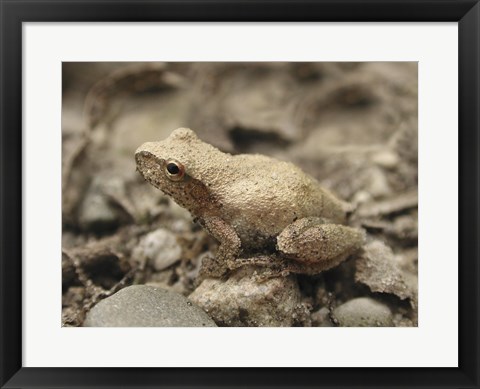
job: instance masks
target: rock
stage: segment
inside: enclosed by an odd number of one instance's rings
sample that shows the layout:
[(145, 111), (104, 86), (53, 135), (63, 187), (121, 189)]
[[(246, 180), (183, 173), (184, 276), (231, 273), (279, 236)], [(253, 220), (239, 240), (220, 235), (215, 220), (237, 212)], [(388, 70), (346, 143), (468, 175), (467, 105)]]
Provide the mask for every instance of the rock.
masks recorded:
[(385, 148), (381, 150), (372, 155), (372, 162), (373, 162), (379, 166), (384, 168), (391, 169), (396, 167), (400, 161), (398, 154), (395, 153), (395, 151)]
[(377, 301), (370, 298), (363, 297), (353, 299), (345, 303), (338, 307), (333, 311), (333, 315), (338, 322), (339, 325), (343, 327), (386, 327), (393, 326), (393, 320), (391, 311), (387, 306)]
[(407, 317), (406, 317), (400, 313), (398, 313), (393, 316), (393, 322), (395, 327), (409, 327), (418, 326), (418, 323), (414, 322), (414, 321)]
[(354, 194), (352, 199), (351, 202), (357, 206), (372, 200), (372, 196), (368, 191), (362, 190), (360, 190)]
[(81, 227), (86, 230), (102, 231), (116, 228), (125, 220), (125, 214), (119, 208), (112, 203), (110, 193), (114, 192), (121, 193), (125, 192), (124, 182), (119, 179), (96, 176), (93, 180), (81, 205), (79, 210), (78, 221)]
[(333, 323), (332, 325), (329, 315), (329, 311), (328, 308), (324, 307), (316, 311), (311, 314), (312, 326), (319, 327), (333, 327)]
[(364, 246), (364, 250), (362, 254), (355, 262), (356, 269), (355, 278), (356, 281), (365, 284), (370, 288), (372, 292), (391, 293), (402, 299), (412, 298), (414, 294), (412, 290), (407, 284), (403, 273), (395, 260), (392, 250), (381, 241), (373, 241)]
[(404, 215), (396, 218), (390, 228), (387, 228), (385, 232), (390, 235), (404, 242), (412, 244), (418, 242), (418, 216), (419, 215), (415, 214), (415, 218), (409, 215)]
[(188, 298), (205, 310), (219, 326), (259, 326), (263, 327), (286, 326), (292, 326), (296, 321), (301, 320), (306, 311), (300, 301), (301, 297), (298, 285), (294, 276), (271, 278), (264, 281), (256, 280), (250, 269), (244, 268), (236, 272), (226, 281), (218, 279), (206, 279), (200, 285)]
[(367, 192), (375, 198), (380, 198), (389, 196), (392, 192), (386, 176), (382, 169), (376, 167), (372, 167), (367, 170), (368, 179), (366, 185)]
[(168, 201), (163, 193), (152, 186), (147, 184), (141, 177), (137, 177), (136, 181), (133, 181), (134, 185), (129, 185), (128, 193), (136, 211), (136, 224), (149, 224), (160, 215), (166, 212), (168, 208), (167, 205)]
[(150, 233), (143, 237), (139, 244), (134, 250), (133, 255), (136, 260), (140, 260), (147, 259), (157, 271), (163, 270), (180, 260), (182, 254), (182, 250), (174, 234), (168, 230), (161, 228)]
[(216, 326), (206, 313), (183, 296), (173, 292), (145, 285), (135, 285), (123, 289), (111, 296), (101, 301), (90, 310), (83, 325), (87, 327), (212, 327)]

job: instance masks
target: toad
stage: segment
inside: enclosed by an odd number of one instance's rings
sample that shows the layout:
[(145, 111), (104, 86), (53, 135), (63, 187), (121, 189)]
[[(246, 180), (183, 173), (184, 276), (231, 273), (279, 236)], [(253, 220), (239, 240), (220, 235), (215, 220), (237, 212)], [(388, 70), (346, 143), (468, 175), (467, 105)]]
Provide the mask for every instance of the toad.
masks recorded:
[(227, 271), (246, 264), (263, 265), (278, 269), (283, 274), (293, 273), (315, 274), (338, 265), (361, 247), (364, 241), (364, 232), (345, 225), (348, 205), (320, 186), (319, 182), (291, 163), (277, 160), (263, 155), (233, 155), (223, 152), (199, 139), (191, 129), (180, 128), (173, 131), (166, 140), (144, 143), (135, 153), (137, 169), (145, 180), (171, 197), (181, 206), (187, 209), (192, 215), (220, 244), (215, 256), (203, 264), (202, 271), (211, 276), (221, 276)]

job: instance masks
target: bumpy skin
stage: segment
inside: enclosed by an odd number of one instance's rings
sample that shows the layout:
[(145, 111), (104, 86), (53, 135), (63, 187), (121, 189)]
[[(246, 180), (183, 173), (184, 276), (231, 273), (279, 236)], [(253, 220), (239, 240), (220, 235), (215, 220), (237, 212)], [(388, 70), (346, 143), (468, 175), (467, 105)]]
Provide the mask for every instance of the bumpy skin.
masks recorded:
[[(138, 148), (135, 155), (138, 170), (148, 182), (172, 197), (178, 204), (187, 209), (220, 244), (214, 263), (232, 268), (240, 254), (277, 253), (277, 258), (297, 262), (283, 268), (303, 273), (316, 273), (339, 263), (360, 247), (363, 242), (363, 232), (344, 226), (346, 205), (320, 186), (318, 182), (291, 163), (279, 161), (262, 155), (232, 155), (222, 152), (210, 145), (201, 141), (191, 129), (179, 128), (163, 141), (146, 143)], [(184, 168), (185, 175), (180, 180), (171, 180), (165, 166), (172, 160)]]

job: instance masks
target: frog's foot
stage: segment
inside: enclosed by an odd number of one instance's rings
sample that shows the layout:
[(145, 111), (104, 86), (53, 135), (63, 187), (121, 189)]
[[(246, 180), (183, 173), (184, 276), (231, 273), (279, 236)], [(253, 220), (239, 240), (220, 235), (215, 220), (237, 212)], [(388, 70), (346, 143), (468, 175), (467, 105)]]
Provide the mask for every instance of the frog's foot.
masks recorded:
[(285, 260), (275, 255), (262, 255), (246, 258), (238, 258), (227, 261), (227, 265), (228, 269), (233, 271), (246, 266), (260, 267), (261, 271), (255, 270), (253, 277), (256, 281), (261, 282), (265, 281), (269, 279), (283, 276), (287, 276), (290, 272), (285, 270)]
[(303, 274), (315, 274), (321, 272), (323, 269), (323, 264), (307, 263), (302, 263), (277, 255), (262, 255), (253, 257), (232, 259), (227, 261), (227, 267), (229, 271), (234, 271), (244, 267), (250, 266), (260, 268), (254, 272), (252, 276), (256, 282), (264, 282), (272, 278), (285, 277), (292, 273)]
[(203, 259), (202, 264), (197, 281), (199, 283), (207, 278), (220, 278), (227, 274), (228, 270), (228, 262), (237, 255), (240, 250), (241, 244), (240, 239), (233, 228), (226, 223), (219, 217), (211, 217), (207, 218), (198, 218), (197, 220), (220, 244), (214, 257), (207, 257)]
[[(210, 217), (208, 218), (199, 218), (198, 221), (220, 244), (216, 253), (217, 263), (226, 262), (231, 258), (235, 258), (238, 254), (240, 252), (241, 244), (240, 238), (232, 227), (219, 217)], [(221, 265), (224, 267), (227, 265)]]
[(200, 284), (204, 279), (211, 278), (220, 278), (224, 276), (228, 271), (228, 269), (223, 261), (220, 261), (215, 257), (208, 256), (203, 258), (200, 270), (196, 280), (196, 284)]
[(265, 255), (256, 256), (247, 258), (243, 258), (231, 259), (227, 261), (227, 266), (229, 270), (235, 270), (242, 267), (247, 266), (274, 267), (278, 265), (277, 258), (276, 256)]
[(291, 272), (287, 270), (280, 267), (276, 268), (265, 268), (263, 269), (259, 272), (255, 272), (252, 276), (255, 282), (260, 283), (267, 281), (273, 278), (287, 277), (290, 273)]
[(365, 239), (365, 235), (363, 231), (342, 225), (330, 223), (327, 219), (312, 217), (300, 219), (286, 227), (277, 238), (277, 250), (287, 258), (291, 260), (287, 268), (292, 272), (296, 273), (315, 274), (333, 267), (339, 264), (362, 247)]

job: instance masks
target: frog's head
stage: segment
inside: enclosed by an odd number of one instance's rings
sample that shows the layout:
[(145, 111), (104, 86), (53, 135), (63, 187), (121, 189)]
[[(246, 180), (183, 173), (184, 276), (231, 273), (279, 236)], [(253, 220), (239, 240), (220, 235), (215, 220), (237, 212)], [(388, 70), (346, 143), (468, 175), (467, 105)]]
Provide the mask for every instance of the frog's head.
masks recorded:
[(180, 128), (173, 131), (167, 139), (157, 142), (148, 142), (139, 147), (135, 154), (137, 169), (148, 182), (165, 193), (173, 197), (175, 201), (184, 207), (192, 211), (210, 200), (208, 185), (209, 168), (212, 164), (212, 159), (218, 158), (222, 153), (213, 147), (201, 141), (192, 130), (185, 128)]

